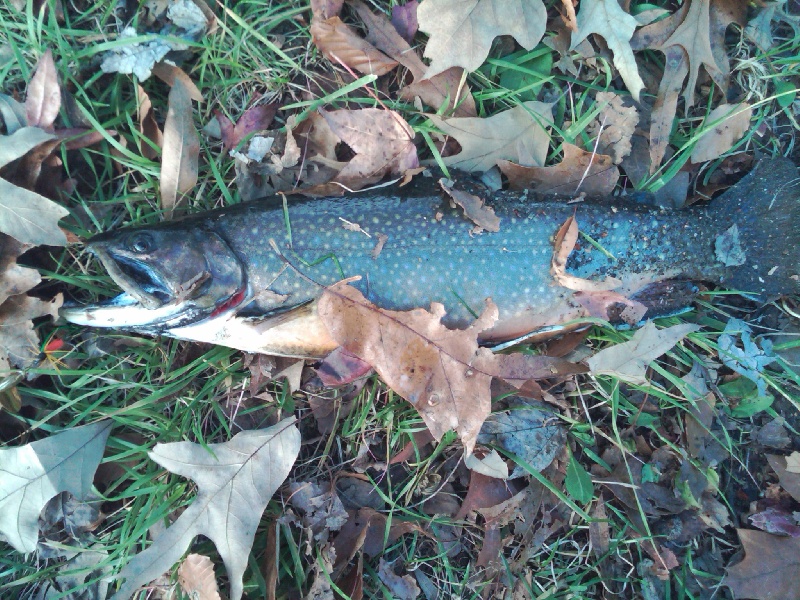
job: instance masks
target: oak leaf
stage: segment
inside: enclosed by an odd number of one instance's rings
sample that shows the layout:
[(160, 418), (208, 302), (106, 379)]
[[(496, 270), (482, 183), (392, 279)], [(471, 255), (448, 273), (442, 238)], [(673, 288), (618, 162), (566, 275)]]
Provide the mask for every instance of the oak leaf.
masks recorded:
[(91, 490), (94, 474), (102, 458), (106, 441), (112, 426), (112, 421), (102, 421), (94, 424), (71, 428), (23, 446), (0, 448), (0, 532), (17, 551), (27, 553), (35, 551), (38, 537), (38, 522), (40, 513), (50, 499), (63, 491), (68, 491), (80, 499), (84, 499)]
[(0, 373), (10, 367), (25, 369), (36, 363), (40, 352), (38, 335), (35, 330), (32, 320), (40, 317), (47, 316), (58, 318), (58, 310), (62, 304), (63, 298), (61, 294), (48, 301), (22, 294), (9, 297), (0, 307)]
[(176, 563), (197, 535), (204, 535), (213, 541), (225, 564), (231, 588), (230, 598), (240, 600), (243, 592), (242, 580), (254, 538), (261, 516), (273, 494), (286, 478), (300, 450), (300, 434), (292, 416), (267, 429), (240, 432), (227, 442), (203, 445), (189, 442), (158, 444), (149, 453), (149, 457), (173, 473), (190, 478), (197, 484), (198, 491), (195, 499), (165, 531), (146, 549), (135, 556), (121, 571), (118, 577), (126, 580), (114, 596), (113, 600), (124, 600), (130, 597), (138, 588), (162, 575), (166, 566)]
[(162, 208), (170, 215), (180, 199), (194, 188), (198, 178), (198, 166), (200, 147), (199, 138), (194, 124), (191, 91), (180, 77), (175, 77), (168, 98), (168, 111), (164, 127), (162, 160), (160, 178), (160, 192)]
[[(800, 473), (790, 471), (788, 457), (776, 455), (766, 455), (767, 460), (772, 468), (778, 476), (781, 487), (796, 500), (800, 503)], [(792, 460), (796, 462), (796, 457)]]
[(750, 119), (752, 115), (752, 109), (748, 103), (742, 103), (734, 105), (723, 104), (712, 110), (705, 119), (703, 125), (710, 127), (700, 138), (693, 149), (691, 156), (691, 162), (697, 163), (714, 160), (732, 148), (735, 142), (743, 136), (750, 126)]
[(639, 113), (634, 106), (625, 106), (621, 97), (612, 92), (597, 92), (596, 101), (602, 107), (591, 128), (591, 133), (597, 138), (595, 148), (598, 153), (611, 156), (615, 164), (620, 164), (623, 158), (632, 152), (631, 138), (639, 120)]
[(545, 167), (532, 166), (526, 167), (504, 160), (498, 161), (498, 166), (508, 179), (511, 189), (519, 190), (530, 189), (541, 194), (552, 194), (571, 195), (583, 192), (590, 195), (608, 195), (613, 191), (619, 178), (619, 169), (614, 165), (611, 156), (585, 151), (574, 145), (565, 142), (562, 146), (564, 155), (562, 161), (556, 165)]
[(487, 349), (478, 347), (477, 335), (492, 326), (498, 317), (498, 308), (489, 299), (483, 313), (471, 326), (463, 330), (449, 330), (440, 322), (446, 312), (440, 303), (431, 303), (431, 310), (392, 311), (381, 309), (368, 301), (360, 292), (343, 281), (326, 289), (319, 302), (318, 312), (333, 338), (350, 353), (371, 364), (388, 386), (411, 403), (418, 411), (437, 440), (451, 428), (458, 432), (467, 450), (471, 453), (481, 426), (491, 410), (490, 384), (493, 377), (501, 378), (518, 387), (532, 379), (563, 376), (580, 370), (576, 365), (544, 356), (496, 355)]
[(542, 166), (546, 160), (550, 139), (547, 127), (552, 124), (552, 106), (541, 102), (530, 101), (487, 118), (456, 118), (444, 119), (436, 115), (428, 115), (429, 119), (444, 133), (453, 137), (459, 142), (462, 150), (458, 154), (443, 158), (445, 164), (470, 172), (481, 172), (490, 169), (500, 160), (509, 160), (525, 166)]
[(419, 28), (430, 36), (423, 56), (432, 59), (426, 75), (426, 79), (455, 66), (463, 67), (466, 71), (474, 71), (485, 61), (495, 37), (502, 35), (512, 35), (524, 49), (530, 50), (539, 43), (545, 31), (547, 16), (545, 7), (541, 0), (427, 0), (419, 5), (417, 12)]
[(634, 99), (638, 102), (644, 84), (639, 74), (631, 46), (630, 41), (638, 24), (637, 20), (630, 14), (624, 11), (617, 0), (582, 0), (577, 17), (578, 30), (573, 32), (571, 47), (573, 49), (591, 34), (597, 34), (604, 38), (609, 48), (613, 53), (613, 62)]
[(745, 551), (745, 559), (736, 565), (727, 567), (727, 574), (722, 583), (730, 588), (735, 599), (776, 600), (800, 600), (800, 589), (797, 585), (797, 581), (800, 576), (800, 538), (779, 536), (761, 531), (736, 529)]
[(686, 323), (658, 330), (652, 321), (648, 321), (642, 328), (637, 331), (629, 341), (604, 349), (588, 359), (587, 363), (592, 373), (596, 375), (611, 375), (628, 382), (643, 385), (647, 383), (645, 372), (650, 363), (667, 352), (688, 334), (699, 329), (698, 325)]

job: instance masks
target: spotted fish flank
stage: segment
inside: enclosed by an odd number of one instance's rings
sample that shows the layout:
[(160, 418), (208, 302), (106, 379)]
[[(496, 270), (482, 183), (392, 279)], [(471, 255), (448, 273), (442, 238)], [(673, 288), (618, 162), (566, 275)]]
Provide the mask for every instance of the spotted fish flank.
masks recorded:
[[(125, 292), (110, 305), (67, 308), (62, 314), (73, 322), (213, 342), (251, 351), (318, 357), (336, 346), (316, 316), (314, 301), (325, 286), (352, 275), (362, 277), (355, 285), (376, 305), (396, 311), (428, 306), (433, 301), (442, 303), (448, 311), (443, 323), (451, 327), (467, 327), (490, 296), (498, 306), (501, 318), (482, 338), (484, 342), (500, 342), (540, 329), (545, 331), (586, 316), (586, 308), (574, 298), (574, 291), (556, 284), (550, 273), (554, 233), (575, 212), (584, 236), (566, 264), (570, 275), (597, 281), (609, 276), (621, 280), (619, 294), (647, 296), (659, 283), (675, 280), (704, 281), (750, 292), (764, 299), (800, 290), (797, 271), (800, 211), (793, 164), (771, 160), (710, 205), (671, 212), (633, 204), (618, 198), (573, 204), (538, 200), (513, 191), (483, 195), (501, 220), (499, 233), (472, 234), (473, 225), (447, 203), (430, 179), (395, 190), (319, 200), (261, 201), (197, 215), (182, 221), (110, 232), (93, 238), (89, 245)], [(727, 266), (715, 256), (715, 240), (735, 224), (745, 259), (744, 265)], [(387, 238), (379, 254), (373, 255), (379, 236)], [(648, 303), (658, 313), (658, 301)]]

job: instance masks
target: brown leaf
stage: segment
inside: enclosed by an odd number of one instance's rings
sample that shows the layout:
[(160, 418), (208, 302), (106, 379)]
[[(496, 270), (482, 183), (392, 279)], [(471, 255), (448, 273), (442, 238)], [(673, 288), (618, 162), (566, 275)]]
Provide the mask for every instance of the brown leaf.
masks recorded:
[(444, 119), (436, 115), (428, 115), (429, 119), (444, 133), (453, 137), (460, 143), (461, 151), (457, 155), (444, 158), (445, 164), (470, 172), (474, 171), (481, 172), (490, 169), (500, 160), (509, 160), (525, 166), (540, 166), (544, 164), (549, 146), (550, 138), (547, 128), (552, 122), (552, 105), (531, 101), (516, 106), (512, 109), (498, 113), (488, 118), (456, 118)]
[(42, 281), (38, 271), (17, 264), (16, 259), (33, 246), (19, 242), (10, 236), (0, 233), (0, 306), (10, 297), (25, 293)]
[(326, 387), (338, 387), (352, 382), (360, 378), (367, 376), (372, 370), (371, 365), (348, 352), (342, 347), (338, 347), (325, 358), (317, 369), (317, 375)]
[(381, 581), (388, 589), (392, 598), (399, 600), (415, 600), (420, 593), (420, 591), (412, 575), (408, 574), (401, 576), (395, 574), (390, 563), (389, 564), (382, 557), (379, 561), (378, 577)]
[(698, 163), (713, 160), (732, 148), (735, 142), (739, 140), (749, 128), (752, 109), (748, 103), (742, 103), (734, 105), (723, 104), (715, 108), (709, 113), (704, 121), (704, 126), (712, 126), (713, 128), (705, 132), (696, 143), (691, 155), (691, 162)]
[(767, 460), (772, 468), (778, 476), (782, 488), (787, 492), (796, 500), (800, 503), (800, 474), (787, 471), (787, 457), (776, 455), (767, 455)]
[(141, 151), (143, 156), (151, 160), (155, 159), (158, 155), (158, 149), (163, 148), (163, 134), (156, 120), (153, 108), (149, 97), (142, 86), (137, 84), (137, 119), (139, 126), (139, 131), (143, 138), (151, 142), (155, 147), (143, 142), (141, 145)]
[(576, 292), (572, 298), (586, 308), (589, 316), (600, 318), (614, 322), (621, 321), (630, 325), (635, 325), (640, 322), (646, 313), (647, 307), (639, 302), (628, 298), (616, 292), (610, 291), (590, 291), (586, 292)]
[(467, 493), (459, 511), (453, 519), (457, 521), (465, 519), (473, 511), (497, 506), (513, 497), (515, 492), (511, 487), (513, 483), (495, 478), (473, 471), (470, 477), (470, 481)]
[(344, 0), (311, 0), (312, 20), (325, 20), (333, 17), (337, 17), (340, 13), (344, 4)]
[(5, 365), (22, 369), (28, 368), (34, 364), (38, 358), (40, 352), (39, 345), (39, 337), (33, 326), (32, 319), (48, 315), (58, 319), (58, 310), (63, 300), (60, 294), (51, 301), (45, 301), (23, 294), (9, 297), (0, 307), (0, 369)]
[(566, 272), (567, 259), (578, 241), (579, 230), (576, 218), (571, 215), (557, 232), (554, 242), (554, 249), (551, 261), (551, 274), (561, 286), (577, 291), (592, 292), (610, 291), (620, 286), (622, 281), (608, 275), (603, 281), (588, 280), (570, 274)]
[(209, 557), (198, 554), (189, 554), (183, 561), (178, 570), (178, 581), (183, 591), (194, 600), (220, 600), (220, 596), (212, 562)]
[(619, 178), (619, 169), (614, 165), (610, 156), (585, 151), (574, 145), (564, 142), (562, 146), (564, 154), (562, 161), (556, 165), (545, 167), (526, 167), (504, 160), (498, 161), (499, 168), (508, 177), (511, 189), (519, 190), (530, 189), (538, 193), (572, 195), (582, 192), (591, 195), (608, 195), (614, 190)]
[(199, 103), (204, 101), (202, 94), (195, 84), (191, 79), (183, 70), (176, 66), (163, 62), (155, 64), (151, 72), (158, 77), (172, 88), (176, 85), (176, 81), (180, 81), (191, 99)]
[(334, 180), (351, 189), (357, 189), (371, 183), (378, 181), (387, 175), (401, 175), (406, 171), (419, 166), (416, 149), (413, 142), (414, 132), (405, 120), (397, 112), (373, 108), (357, 110), (340, 110), (322, 113), (332, 131), (342, 139), (356, 154), (338, 174)]
[(168, 99), (168, 111), (164, 129), (162, 160), (160, 180), (161, 204), (169, 216), (183, 195), (191, 191), (197, 182), (200, 145), (199, 138), (193, 122), (193, 109), (190, 92), (181, 78), (175, 78)]
[(249, 107), (234, 126), (229, 119), (220, 113), (215, 113), (220, 124), (221, 136), (224, 146), (228, 149), (236, 148), (244, 138), (251, 134), (262, 130), (266, 130), (272, 122), (279, 106), (279, 103), (269, 103)]
[(312, 38), (312, 42), (325, 56), (329, 60), (335, 64), (342, 64), (364, 74), (373, 74), (380, 76), (392, 71), (398, 63), (384, 54), (361, 37), (338, 17), (332, 17), (323, 21), (313, 21), (310, 28)]
[(723, 584), (729, 586), (735, 599), (776, 600), (800, 600), (800, 587), (796, 584), (800, 575), (800, 538), (778, 536), (761, 531), (736, 529), (746, 553), (745, 560), (735, 565), (727, 567), (727, 575), (723, 580)]
[(403, 5), (396, 5), (392, 7), (391, 22), (394, 27), (404, 40), (410, 44), (415, 36), (419, 26), (417, 16), (417, 12), (419, 4), (416, 0), (410, 0)]
[(419, 6), (417, 13), (420, 29), (430, 35), (424, 55), (432, 61), (425, 76), (429, 78), (454, 66), (462, 67), (468, 71), (474, 71), (485, 61), (495, 37), (501, 35), (512, 35), (520, 45), (529, 51), (538, 44), (545, 32), (547, 17), (545, 6), (540, 0), (505, 0), (499, 3), (492, 0), (427, 0)]
[(639, 118), (638, 112), (634, 106), (625, 106), (621, 97), (611, 92), (597, 92), (596, 101), (599, 105), (603, 106), (596, 120), (590, 127), (591, 133), (597, 137), (596, 144), (596, 151), (601, 154), (611, 156), (615, 164), (620, 164), (623, 158), (631, 153), (631, 138), (636, 128)]
[(494, 232), (500, 231), (500, 218), (496, 216), (494, 209), (484, 204), (484, 200), (477, 196), (455, 188), (448, 184), (447, 180), (440, 178), (439, 183), (441, 187), (450, 198), (459, 206), (464, 210), (465, 214), (470, 220), (476, 224), (478, 231), (483, 230)]
[(28, 85), (25, 106), (29, 126), (39, 127), (43, 129), (51, 129), (54, 122), (58, 115), (61, 104), (61, 93), (57, 73), (53, 59), (51, 50), (48, 49), (38, 62), (35, 72)]
[(387, 385), (414, 405), (437, 440), (451, 428), (459, 433), (468, 453), (472, 452), (476, 437), (491, 407), (490, 381), (496, 376), (519, 386), (527, 379), (555, 377), (568, 372), (573, 365), (552, 358), (517, 355), (494, 355), (488, 349), (478, 347), (477, 336), (497, 321), (498, 309), (489, 299), (483, 314), (466, 330), (449, 330), (440, 322), (445, 313), (442, 304), (432, 303), (430, 312), (420, 309), (405, 312), (380, 309), (366, 300), (362, 294), (344, 281), (327, 288), (319, 301), (319, 314), (333, 338), (349, 352), (372, 365)]
[(689, 69), (688, 57), (684, 49), (679, 46), (672, 46), (665, 49), (665, 62), (664, 71), (651, 115), (650, 136), (650, 161), (649, 174), (654, 174), (661, 165), (670, 140), (670, 136), (677, 111), (678, 98)]

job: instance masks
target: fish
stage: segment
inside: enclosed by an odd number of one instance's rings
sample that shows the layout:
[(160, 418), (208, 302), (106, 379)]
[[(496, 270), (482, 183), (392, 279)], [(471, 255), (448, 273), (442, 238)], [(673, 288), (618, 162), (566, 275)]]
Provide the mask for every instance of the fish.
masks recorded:
[(63, 307), (60, 314), (71, 323), (218, 344), (250, 352), (307, 358), (322, 358), (337, 347), (317, 311), (317, 301), (326, 287), (347, 278), (377, 307), (392, 310), (409, 310), (441, 302), (446, 312), (441, 322), (449, 328), (467, 328), (491, 297), (500, 315), (494, 326), (480, 334), (479, 342), (489, 346), (520, 339), (537, 339), (575, 329), (591, 316), (579, 291), (560, 284), (551, 273), (555, 234), (570, 216), (577, 218), (582, 236), (566, 262), (567, 273), (582, 280), (601, 281), (612, 276), (619, 283), (614, 292), (644, 304), (649, 319), (690, 303), (699, 283), (721, 286), (765, 302), (782, 295), (800, 293), (800, 203), (797, 168), (786, 158), (759, 161), (751, 173), (711, 202), (679, 210), (667, 210), (618, 197), (571, 200), (544, 199), (528, 192), (490, 191), (465, 182), (465, 189), (476, 191), (500, 220), (499, 232), (479, 232), (459, 208), (452, 205), (433, 178), (417, 177), (405, 187), (385, 187), (341, 197), (318, 198), (278, 197), (195, 214), (180, 220), (108, 231), (89, 239), (87, 249), (101, 262), (123, 293), (104, 303)]

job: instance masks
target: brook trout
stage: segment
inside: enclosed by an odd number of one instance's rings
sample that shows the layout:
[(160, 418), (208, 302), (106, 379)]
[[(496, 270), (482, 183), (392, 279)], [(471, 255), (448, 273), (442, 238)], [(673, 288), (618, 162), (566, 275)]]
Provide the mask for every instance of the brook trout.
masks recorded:
[[(588, 311), (573, 290), (557, 284), (550, 272), (554, 236), (566, 219), (574, 214), (585, 236), (569, 257), (566, 272), (587, 280), (601, 280), (610, 275), (620, 281), (617, 293), (642, 300), (654, 317), (676, 301), (662, 302), (661, 291), (685, 288), (685, 282), (705, 282), (744, 292), (765, 301), (781, 295), (800, 292), (800, 201), (796, 167), (787, 160), (761, 161), (754, 171), (720, 197), (705, 205), (678, 211), (661, 210), (617, 198), (572, 203), (537, 199), (531, 194), (512, 192), (480, 193), (500, 219), (500, 232), (476, 234), (460, 209), (453, 209), (431, 177), (402, 188), (386, 188), (342, 198), (265, 200), (198, 214), (183, 220), (108, 232), (92, 238), (87, 244), (125, 293), (108, 303), (62, 309), (62, 315), (70, 322), (214, 343), (253, 352), (319, 358), (337, 346), (316, 314), (315, 301), (326, 286), (350, 276), (362, 276), (354, 285), (372, 302), (386, 309), (405, 310), (442, 302), (448, 314), (442, 321), (449, 327), (466, 327), (492, 297), (501, 315), (493, 328), (483, 333), (482, 343), (502, 342), (533, 332), (546, 332), (588, 316)], [(678, 303), (689, 304), (692, 298), (680, 297)]]

